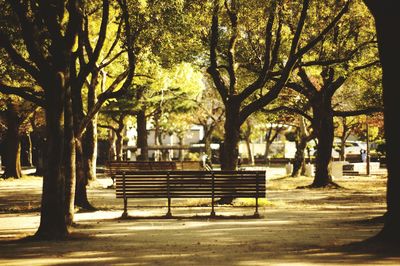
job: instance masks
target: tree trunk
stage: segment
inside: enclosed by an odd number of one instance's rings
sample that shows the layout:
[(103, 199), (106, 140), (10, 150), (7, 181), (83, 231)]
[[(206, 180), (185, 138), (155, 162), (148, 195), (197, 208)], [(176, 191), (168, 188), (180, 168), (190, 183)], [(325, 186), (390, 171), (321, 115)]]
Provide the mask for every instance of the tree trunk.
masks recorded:
[(71, 88), (67, 86), (65, 97), (64, 122), (64, 154), (62, 172), (64, 174), (65, 184), (65, 201), (66, 217), (65, 219), (68, 226), (72, 226), (74, 218), (75, 197), (76, 171), (76, 146), (74, 132), (72, 103), (71, 92)]
[(270, 157), (270, 148), (271, 142), (267, 139), (266, 138), (266, 143), (264, 156), (266, 164), (267, 163), (269, 163)]
[(21, 178), (22, 174), (21, 169), (21, 149), (19, 129), (19, 119), (15, 104), (9, 103), (7, 105), (6, 116), (7, 130), (5, 136), (5, 150), (3, 158), (4, 171), (3, 178), (8, 178), (12, 177), (17, 178)]
[(148, 153), (147, 128), (146, 129), (147, 122), (145, 114), (145, 110), (140, 110), (137, 115), (137, 146), (140, 150), (140, 155), (136, 158), (139, 160), (143, 161), (147, 161), (149, 160)]
[(212, 130), (209, 129), (209, 126), (205, 125), (203, 125), (204, 130), (205, 134), (203, 139), (204, 143), (204, 151), (207, 156), (209, 159), (210, 161), (212, 158), (212, 152), (211, 148), (212, 136)]
[(340, 155), (339, 153), (340, 159), (341, 161), (345, 161), (345, 143), (347, 138), (346, 137), (348, 129), (346, 116), (342, 118), (343, 130), (342, 135), (340, 137), (341, 142), (340, 151)]
[(123, 159), (123, 139), (122, 132), (116, 132), (116, 157), (117, 161), (122, 161)]
[(396, 7), (397, 1), (388, 1), (384, 3), (378, 3), (374, 1), (363, 0), (367, 3), (375, 18), (378, 40), (379, 53), (383, 71), (383, 89), (384, 111), (384, 122), (386, 145), (386, 161), (388, 173), (387, 192), (387, 212), (385, 216), (385, 221), (383, 229), (377, 236), (378, 239), (388, 242), (400, 243), (400, 232), (399, 228), (400, 222), (400, 164), (398, 163), (400, 156), (400, 143), (398, 139), (400, 135), (400, 126), (397, 115), (399, 110), (398, 103), (398, 63), (400, 60), (400, 51), (398, 47), (397, 29), (395, 25), (399, 25), (400, 21)]
[[(238, 145), (240, 138), (240, 132), (239, 111), (240, 105), (232, 101), (225, 106), (226, 110), (226, 118), (224, 127), (225, 129), (224, 137), (224, 141), (220, 156), (222, 170), (236, 170), (238, 162)], [(220, 204), (232, 204), (234, 197), (224, 197), (217, 201)]]
[(27, 139), (27, 165), (31, 167), (33, 166), (32, 151), (32, 144), (31, 133), (27, 133), (26, 137)]
[[(83, 139), (84, 137), (83, 153), (84, 151), (84, 163), (85, 175), (88, 179), (88, 181), (92, 181), (96, 179), (97, 152), (97, 122), (98, 116), (96, 113), (86, 128), (86, 130)], [(87, 98), (88, 111), (94, 107), (97, 100), (96, 91), (97, 86), (98, 87), (99, 71), (93, 71), (92, 74), (91, 85), (88, 91), (88, 100)], [(101, 89), (104, 91), (104, 88)]]
[(255, 165), (254, 155), (252, 150), (251, 147), (251, 142), (249, 138), (247, 136), (246, 140), (246, 144), (248, 155), (249, 164), (254, 165)]
[(299, 174), (302, 174), (302, 169), (304, 168), (305, 162), (305, 158), (304, 153), (307, 145), (308, 139), (308, 137), (306, 136), (300, 136), (300, 138), (297, 142), (296, 140), (296, 151), (293, 164), (293, 171), (291, 176), (293, 177), (297, 177), (301, 175)]
[[(182, 161), (180, 162), (184, 161), (184, 151), (183, 149), (179, 149), (178, 151), (178, 155), (179, 161)], [(183, 145), (183, 136), (178, 136), (178, 142), (180, 147), (184, 146)]]
[(296, 177), (300, 175), (305, 173), (305, 158), (304, 153), (308, 142), (310, 138), (310, 136), (308, 132), (305, 120), (305, 118), (301, 116), (298, 116), (299, 122), (298, 135), (297, 133), (296, 140), (296, 151), (294, 160), (293, 164), (293, 168), (292, 177)]
[(114, 130), (109, 130), (108, 132), (109, 150), (109, 158), (107, 158), (111, 161), (113, 161), (117, 159), (116, 145), (116, 141), (115, 134)]
[(83, 146), (81, 140), (75, 140), (76, 146), (76, 186), (75, 205), (85, 210), (91, 211), (96, 209), (89, 203), (87, 192), (88, 178), (86, 175), (85, 167), (84, 163), (86, 159), (84, 155)]
[[(313, 131), (317, 134), (318, 145), (317, 143), (316, 170), (314, 181), (311, 186), (314, 187), (324, 187), (332, 183), (332, 178), (328, 170), (329, 164), (331, 160), (332, 154), (332, 150), (334, 134), (333, 111), (331, 107), (331, 103), (330, 99), (322, 99), (318, 102), (321, 103), (317, 106), (313, 106), (315, 123), (317, 128)], [(325, 97), (322, 94), (321, 97)]]
[(236, 170), (237, 166), (238, 158), (238, 145), (240, 138), (239, 108), (241, 106), (233, 101), (231, 101), (225, 106), (226, 110), (226, 118), (224, 127), (225, 131), (224, 136), (224, 141), (222, 150), (221, 161), (221, 170)]
[(64, 84), (63, 76), (59, 74), (58, 81), (53, 88), (48, 89), (48, 94), (46, 105), (46, 127), (47, 131), (46, 154), (46, 170), (44, 174), (43, 182), (40, 223), (38, 230), (34, 236), (39, 239), (62, 239), (68, 236), (69, 232), (66, 219), (66, 208), (65, 189), (66, 177), (62, 172), (64, 140), (62, 123), (63, 105), (64, 107), (63, 82)]
[(85, 175), (88, 180), (88, 181), (92, 181), (96, 180), (96, 176), (97, 154), (97, 117), (89, 123), (89, 124), (83, 137), (85, 140), (83, 144), (83, 154), (84, 152), (83, 160)]

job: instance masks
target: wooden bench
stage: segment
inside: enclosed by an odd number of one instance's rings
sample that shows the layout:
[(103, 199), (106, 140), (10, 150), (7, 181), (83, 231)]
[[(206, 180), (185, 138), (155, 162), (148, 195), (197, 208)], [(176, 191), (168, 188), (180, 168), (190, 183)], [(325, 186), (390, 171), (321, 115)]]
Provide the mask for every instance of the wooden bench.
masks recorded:
[(127, 207), (128, 203), (128, 198), (166, 198), (168, 201), (168, 211), (165, 217), (171, 217), (171, 200), (174, 198), (211, 198), (211, 217), (215, 216), (215, 198), (227, 197), (242, 198), (255, 198), (255, 211), (254, 216), (259, 217), (258, 208), (258, 198), (264, 198), (266, 194), (265, 179), (265, 171), (218, 171), (123, 171), (116, 173), (116, 197), (124, 200), (124, 209), (122, 217), (128, 217)]
[(109, 161), (106, 166), (107, 166), (107, 171), (113, 181), (113, 185), (115, 182), (115, 177), (116, 173), (121, 172), (126, 172), (144, 170), (176, 170), (177, 168), (176, 162), (172, 161)]

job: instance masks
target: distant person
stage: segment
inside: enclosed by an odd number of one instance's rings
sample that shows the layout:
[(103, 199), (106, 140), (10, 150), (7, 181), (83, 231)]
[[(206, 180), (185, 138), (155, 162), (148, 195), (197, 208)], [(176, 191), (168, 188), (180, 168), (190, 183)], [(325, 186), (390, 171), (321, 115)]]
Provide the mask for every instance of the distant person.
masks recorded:
[(361, 160), (362, 162), (366, 162), (367, 156), (366, 150), (362, 149), (360, 151)]
[(203, 170), (204, 169), (208, 171), (211, 171), (212, 169), (212, 165), (209, 159), (207, 154), (203, 154), (201, 158)]

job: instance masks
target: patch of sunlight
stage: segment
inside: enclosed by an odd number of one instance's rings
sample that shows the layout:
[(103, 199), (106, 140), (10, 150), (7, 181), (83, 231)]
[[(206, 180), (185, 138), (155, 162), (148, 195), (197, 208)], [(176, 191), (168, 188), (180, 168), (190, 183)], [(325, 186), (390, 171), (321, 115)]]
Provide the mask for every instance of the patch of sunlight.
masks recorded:
[(116, 218), (121, 217), (121, 211), (96, 211), (96, 212), (76, 213), (74, 216), (74, 220), (77, 221), (89, 220), (108, 219), (112, 219)]
[[(259, 260), (251, 260), (247, 261), (242, 261), (237, 264), (239, 266), (259, 266), (272, 265), (270, 261), (266, 260), (261, 261)], [(305, 263), (299, 262), (284, 262), (280, 263), (278, 262), (274, 262), (273, 265), (276, 266), (302, 266), (306, 265)], [(308, 266), (309, 265), (313, 263), (311, 263), (307, 263)]]
[(97, 265), (102, 264), (104, 265), (111, 264), (112, 261), (118, 259), (117, 257), (99, 258), (100, 257), (88, 258), (77, 258), (71, 259), (67, 257), (63, 256), (62, 257), (52, 258), (38, 258), (26, 260), (22, 260), (18, 259), (14, 260), (0, 260), (0, 265), (17, 266), (23, 266), (30, 265), (28, 266), (55, 265), (59, 265), (68, 264), (72, 265), (74, 264), (78, 265), (89, 264)]
[(99, 238), (110, 237), (124, 237), (129, 235), (126, 233), (99, 233), (93, 236)]
[[(234, 200), (234, 206), (247, 207), (254, 207), (256, 203), (256, 200), (253, 198), (239, 198)], [(259, 198), (258, 203), (259, 207), (263, 207), (270, 206), (274, 205), (267, 199), (264, 198), (260, 199)]]
[(90, 251), (77, 251), (75, 252), (71, 252), (66, 256), (73, 258), (75, 257), (80, 258), (91, 258), (95, 257), (97, 258), (101, 256), (103, 256), (111, 252)]
[(177, 254), (160, 254), (144, 255), (137, 258), (148, 259), (156, 259), (167, 258), (174, 257), (174, 258), (178, 256), (181, 257), (188, 257), (193, 255), (194, 254), (186, 253), (181, 253)]

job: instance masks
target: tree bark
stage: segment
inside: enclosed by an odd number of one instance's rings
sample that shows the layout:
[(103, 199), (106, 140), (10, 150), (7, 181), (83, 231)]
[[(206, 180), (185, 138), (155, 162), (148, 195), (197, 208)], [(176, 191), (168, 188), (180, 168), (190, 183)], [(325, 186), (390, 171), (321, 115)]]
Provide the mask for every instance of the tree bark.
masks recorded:
[(332, 178), (328, 170), (329, 164), (331, 160), (332, 154), (332, 150), (334, 134), (333, 111), (331, 105), (331, 99), (322, 91), (319, 96), (318, 104), (313, 106), (315, 129), (316, 135), (318, 142), (317, 146), (316, 165), (316, 171), (314, 180), (311, 186), (314, 187), (324, 187), (332, 183)]
[[(232, 100), (227, 102), (225, 106), (226, 112), (226, 118), (224, 126), (225, 129), (223, 146), (221, 150), (222, 154), (220, 155), (221, 165), (221, 170), (236, 170), (238, 162), (238, 145), (240, 138), (240, 131), (239, 112), (240, 104)], [(218, 200), (218, 204), (232, 204), (234, 197), (224, 197)]]
[(297, 177), (301, 175), (302, 173), (302, 169), (304, 168), (305, 162), (305, 158), (304, 154), (306, 146), (307, 146), (308, 138), (307, 136), (298, 136), (300, 137), (298, 141), (296, 141), (296, 151), (293, 163), (293, 171), (291, 176), (293, 177)]
[(87, 210), (91, 211), (96, 209), (90, 204), (87, 193), (88, 177), (86, 176), (85, 165), (85, 161), (86, 159), (84, 155), (82, 140), (76, 139), (75, 143), (76, 151), (76, 186), (75, 205), (86, 210)]
[(211, 138), (212, 136), (211, 131), (207, 131), (204, 135), (204, 152), (207, 156), (209, 159), (210, 161), (212, 157), (211, 142)]
[(143, 161), (147, 161), (149, 160), (148, 153), (148, 143), (147, 138), (148, 134), (146, 126), (147, 122), (144, 108), (138, 112), (137, 117), (137, 146), (140, 150), (140, 155), (136, 158), (139, 160)]
[(296, 137), (296, 151), (294, 160), (293, 164), (293, 168), (292, 177), (296, 177), (305, 172), (305, 159), (304, 152), (306, 148), (308, 142), (311, 138), (311, 136), (308, 132), (305, 120), (305, 118), (301, 116), (299, 116), (299, 122), (298, 133)]
[(76, 168), (76, 147), (74, 131), (73, 118), (72, 102), (71, 91), (71, 87), (68, 86), (65, 90), (66, 91), (65, 96), (64, 121), (64, 137), (63, 162), (62, 173), (64, 174), (65, 186), (65, 201), (66, 217), (65, 219), (68, 226), (72, 226), (74, 218), (75, 196), (76, 189), (75, 188), (77, 175)]
[(22, 178), (21, 165), (21, 149), (19, 129), (19, 120), (17, 108), (14, 103), (7, 103), (6, 117), (7, 129), (5, 136), (5, 151), (3, 157), (3, 164), (5, 168), (4, 171), (3, 178), (12, 178), (10, 177), (18, 178)]
[(116, 134), (116, 157), (117, 161), (122, 161), (123, 159), (123, 138), (122, 133), (121, 131), (117, 131)]
[(66, 176), (62, 173), (64, 140), (62, 118), (63, 113), (64, 99), (63, 89), (64, 79), (63, 75), (59, 73), (58, 82), (55, 82), (54, 86), (48, 90), (47, 105), (45, 110), (46, 116), (47, 141), (46, 146), (46, 170), (44, 174), (43, 181), (40, 224), (35, 236), (37, 239), (61, 239), (66, 238), (69, 234), (69, 230), (66, 219), (66, 205), (65, 190)]
[(221, 170), (236, 170), (237, 166), (238, 158), (238, 145), (240, 138), (240, 131), (239, 112), (240, 104), (232, 100), (225, 105), (226, 111), (226, 118), (224, 126), (225, 131), (224, 136), (224, 140), (221, 159)]
[(116, 146), (116, 139), (114, 130), (109, 130), (108, 132), (109, 150), (109, 158), (107, 158), (111, 161), (113, 161), (117, 159)]
[(380, 233), (377, 235), (377, 239), (387, 242), (400, 243), (400, 232), (399, 228), (400, 222), (400, 164), (398, 163), (400, 156), (400, 143), (398, 139), (400, 135), (400, 126), (397, 115), (399, 110), (398, 103), (398, 63), (400, 60), (400, 51), (398, 47), (397, 29), (396, 27), (400, 22), (397, 9), (397, 1), (387, 1), (383, 3), (369, 0), (364, 0), (374, 15), (378, 39), (378, 44), (380, 59), (383, 71), (383, 89), (384, 111), (384, 124), (386, 144), (386, 155), (388, 175), (387, 190), (387, 211), (384, 226)]
[(83, 149), (84, 157), (83, 155), (84, 163), (83, 161), (84, 165), (85, 176), (87, 177), (88, 181), (92, 181), (96, 180), (96, 176), (97, 154), (97, 115), (89, 124), (83, 137), (84, 138)]
[[(83, 139), (84, 137), (83, 153), (84, 151), (84, 162), (85, 176), (87, 177), (88, 181), (92, 181), (96, 179), (97, 151), (97, 121), (98, 115), (96, 114), (91, 120), (86, 128), (86, 130)], [(96, 88), (98, 87), (99, 71), (92, 71), (91, 87), (88, 90), (88, 97), (87, 102), (89, 111), (95, 106), (97, 100), (96, 93)]]
[(27, 165), (31, 167), (33, 166), (32, 151), (32, 142), (31, 133), (28, 132), (26, 135), (27, 141)]

